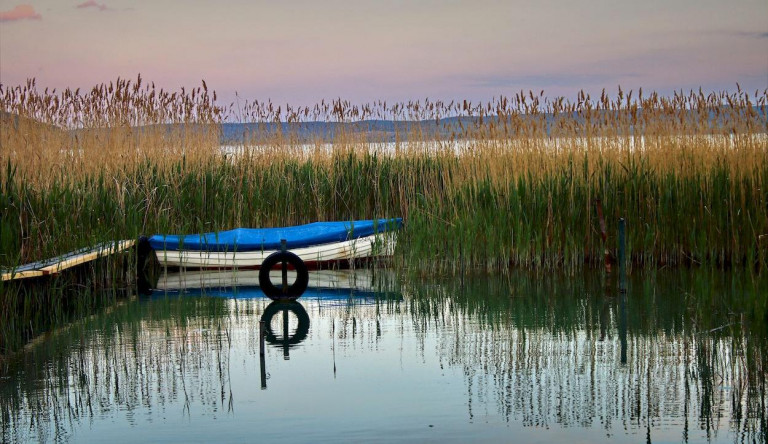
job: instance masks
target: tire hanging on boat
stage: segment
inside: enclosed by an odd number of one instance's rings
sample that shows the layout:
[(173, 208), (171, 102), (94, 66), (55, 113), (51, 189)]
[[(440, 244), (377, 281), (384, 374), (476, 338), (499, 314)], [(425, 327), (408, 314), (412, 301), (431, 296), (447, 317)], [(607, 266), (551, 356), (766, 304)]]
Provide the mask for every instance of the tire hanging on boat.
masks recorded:
[[(261, 265), (259, 273), (259, 281), (260, 287), (267, 297), (273, 300), (294, 300), (301, 296), (307, 288), (309, 279), (308, 269), (304, 261), (295, 254), (287, 251), (279, 251), (272, 254), (265, 259)], [(278, 287), (272, 283), (270, 276), (270, 272), (276, 264), (290, 264), (296, 272), (297, 276), (293, 284), (283, 287)]]

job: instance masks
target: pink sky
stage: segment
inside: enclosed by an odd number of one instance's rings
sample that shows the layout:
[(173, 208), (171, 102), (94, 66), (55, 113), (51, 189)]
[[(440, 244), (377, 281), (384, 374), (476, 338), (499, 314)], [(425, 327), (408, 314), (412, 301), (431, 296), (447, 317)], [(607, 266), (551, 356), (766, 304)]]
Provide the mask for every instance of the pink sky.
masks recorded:
[(548, 96), (572, 96), (580, 89), (598, 93), (603, 88), (614, 94), (617, 88), (655, 90), (665, 94), (679, 89), (734, 90), (738, 81), (745, 90), (768, 89), (768, 6), (764, 0), (723, 1), (697, 0), (466, 1), (355, 0), (236, 1), (209, 2), (176, 0), (138, 2), (132, 1), (0, 0), (0, 83), (15, 86), (34, 76), (39, 86), (86, 88), (121, 77), (136, 78), (137, 74), (169, 90), (199, 85), (202, 78), (227, 102), (240, 98), (307, 104), (338, 96), (355, 102), (432, 98), (481, 100), (522, 90), (544, 90)]

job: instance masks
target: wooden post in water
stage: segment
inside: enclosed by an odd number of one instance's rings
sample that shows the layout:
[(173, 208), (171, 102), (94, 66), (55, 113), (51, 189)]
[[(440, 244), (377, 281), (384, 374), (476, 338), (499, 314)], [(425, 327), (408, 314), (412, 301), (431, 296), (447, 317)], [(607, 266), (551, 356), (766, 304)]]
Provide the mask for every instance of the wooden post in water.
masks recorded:
[(619, 296), (619, 328), (620, 350), (620, 361), (623, 365), (627, 363), (627, 306), (626, 308), (627, 300), (626, 292), (622, 292)]
[[(282, 264), (282, 290), (284, 294), (286, 292), (288, 287), (287, 282), (287, 262), (283, 261)], [(281, 239), (281, 250), (284, 254), (287, 250), (287, 243), (286, 239)]]
[(620, 360), (622, 364), (627, 364), (627, 307), (626, 264), (626, 235), (625, 218), (619, 219), (619, 229), (618, 233), (619, 247), (618, 255), (619, 267), (619, 328), (620, 350)]

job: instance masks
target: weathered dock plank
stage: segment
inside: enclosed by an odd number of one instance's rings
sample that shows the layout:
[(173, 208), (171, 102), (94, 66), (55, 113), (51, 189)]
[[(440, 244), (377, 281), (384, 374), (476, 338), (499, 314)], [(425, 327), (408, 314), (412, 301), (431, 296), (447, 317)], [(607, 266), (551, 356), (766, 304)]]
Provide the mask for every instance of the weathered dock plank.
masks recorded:
[(55, 274), (72, 267), (92, 261), (110, 255), (124, 251), (132, 247), (137, 242), (134, 240), (122, 240), (118, 241), (103, 242), (92, 247), (88, 247), (64, 254), (53, 258), (27, 264), (11, 269), (6, 269), (0, 270), (0, 280), (5, 281), (50, 275)]

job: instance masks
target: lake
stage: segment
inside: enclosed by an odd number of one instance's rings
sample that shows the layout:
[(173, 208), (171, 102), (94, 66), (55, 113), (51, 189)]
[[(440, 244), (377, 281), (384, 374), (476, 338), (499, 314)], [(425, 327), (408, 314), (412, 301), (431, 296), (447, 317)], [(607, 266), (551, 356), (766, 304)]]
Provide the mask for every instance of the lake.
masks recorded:
[[(505, 275), (450, 278), (399, 277), (385, 270), (322, 271), (313, 276), (308, 292), (293, 304), (272, 303), (244, 276), (237, 287), (227, 287), (227, 276), (166, 277), (152, 295), (128, 298), (100, 312), (35, 339), (11, 359), (0, 381), (2, 442), (392, 442), (765, 442), (768, 431), (766, 420), (768, 336), (766, 317), (766, 279), (743, 273), (702, 270), (670, 270), (631, 275), (626, 296), (617, 291), (616, 276), (597, 271), (574, 276), (513, 272)], [(179, 289), (192, 281), (207, 282), (208, 289)], [(264, 359), (260, 353), (261, 321), (265, 323)]]

